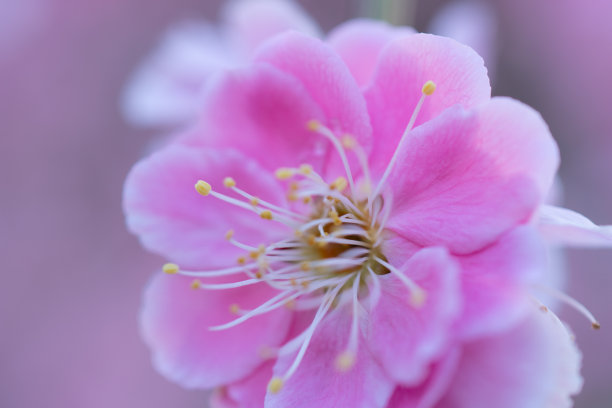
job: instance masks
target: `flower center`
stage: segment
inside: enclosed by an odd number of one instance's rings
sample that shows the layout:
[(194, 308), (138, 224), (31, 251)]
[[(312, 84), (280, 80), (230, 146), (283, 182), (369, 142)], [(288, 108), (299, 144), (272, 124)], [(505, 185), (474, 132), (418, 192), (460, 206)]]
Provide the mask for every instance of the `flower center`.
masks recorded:
[[(227, 177), (222, 184), (234, 193), (232, 197), (214, 190), (207, 182), (200, 180), (195, 185), (196, 191), (204, 196), (211, 196), (257, 214), (261, 219), (282, 223), (292, 230), (285, 239), (273, 243), (257, 244), (241, 242), (231, 229), (225, 236), (229, 243), (246, 252), (236, 260), (238, 265), (223, 269), (204, 271), (183, 271), (175, 264), (164, 264), (163, 272), (194, 277), (192, 289), (221, 290), (264, 283), (278, 290), (278, 294), (252, 310), (244, 310), (237, 304), (230, 305), (230, 310), (238, 317), (229, 323), (209, 328), (213, 330), (229, 329), (251, 318), (285, 306), (299, 310), (316, 310), (313, 320), (306, 330), (283, 346), (283, 353), (297, 351), (294, 362), (282, 377), (274, 377), (268, 386), (271, 392), (278, 392), (286, 380), (297, 370), (316, 328), (331, 308), (336, 307), (343, 301), (352, 302), (352, 323), (346, 347), (336, 360), (336, 368), (341, 371), (348, 371), (355, 362), (358, 345), (359, 298), (380, 293), (379, 277), (392, 273), (407, 287), (409, 305), (419, 307), (425, 302), (426, 292), (412, 280), (389, 263), (382, 250), (385, 227), (392, 208), (391, 195), (383, 196), (383, 187), (396, 161), (399, 148), (414, 124), (425, 98), (434, 92), (435, 84), (429, 80), (422, 88), (422, 95), (394, 154), (381, 178), (373, 190), (366, 152), (351, 135), (338, 136), (318, 121), (310, 121), (307, 125), (310, 130), (329, 140), (336, 150), (346, 174), (329, 183), (307, 163), (295, 168), (281, 168), (276, 171), (276, 177), (288, 184), (288, 200), (296, 204), (286, 208), (263, 200), (239, 188), (233, 178)], [(205, 283), (204, 278), (224, 276), (234, 277), (243, 275), (247, 278), (226, 283)], [(348, 159), (350, 152), (360, 165), (360, 178), (356, 181)]]

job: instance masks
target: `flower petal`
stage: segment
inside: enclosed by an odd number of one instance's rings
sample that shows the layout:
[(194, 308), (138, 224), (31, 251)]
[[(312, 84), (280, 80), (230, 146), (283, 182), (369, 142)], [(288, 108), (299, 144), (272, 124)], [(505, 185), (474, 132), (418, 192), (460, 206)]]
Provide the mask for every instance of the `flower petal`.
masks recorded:
[(274, 361), (270, 360), (259, 367), (249, 376), (239, 381), (217, 389), (211, 398), (211, 402), (212, 408), (262, 408), (264, 404), (268, 381), (272, 377)]
[(371, 312), (368, 344), (374, 356), (383, 366), (387, 372), (395, 381), (410, 385), (422, 381), (432, 360), (440, 355), (447, 339), (447, 332), (461, 308), (461, 300), (459, 291), (458, 266), (443, 248), (428, 248), (418, 252), (399, 269), (426, 292), (425, 303), (419, 307), (411, 306), (410, 301), (410, 290), (393, 274), (380, 276), (382, 291), (381, 299)]
[(341, 57), (351, 72), (359, 86), (363, 86), (369, 83), (376, 67), (379, 55), (384, 47), (392, 40), (400, 37), (410, 35), (415, 33), (414, 29), (407, 27), (396, 27), (382, 21), (366, 19), (355, 19), (342, 24), (335, 28), (328, 36), (328, 42)]
[[(237, 318), (229, 310), (233, 303), (244, 309), (255, 308), (276, 294), (276, 290), (264, 283), (229, 290), (209, 291), (190, 289), (191, 278), (158, 274), (154, 278), (145, 292), (141, 321), (143, 337), (153, 352), (153, 360), (156, 367), (167, 378), (189, 388), (210, 388), (238, 380), (249, 374), (264, 362), (260, 353), (263, 348), (277, 346), (285, 337), (291, 322), (291, 313), (283, 308), (257, 316), (237, 326), (222, 331), (210, 331), (209, 327), (225, 323)], [(214, 284), (219, 279), (210, 279)]]
[(203, 149), (178, 145), (173, 145), (141, 161), (133, 168), (126, 181), (124, 192), (124, 208), (128, 226), (132, 232), (138, 235), (145, 247), (186, 268), (209, 268), (233, 266), (241, 252), (223, 238), (228, 229), (234, 229), (237, 238), (255, 246), (286, 235), (288, 230), (282, 225), (262, 219), (255, 213), (219, 200), (211, 196), (203, 197), (195, 191), (194, 185), (200, 178), (208, 181), (214, 189), (235, 196), (232, 192), (223, 187), (223, 179), (227, 176), (233, 177), (240, 187), (263, 199), (283, 205), (285, 201), (282, 189), (273, 176), (266, 172), (255, 162), (237, 152), (229, 150)]
[(298, 79), (305, 88), (310, 96), (321, 108), (324, 116), (322, 123), (339, 134), (348, 133), (354, 136), (364, 148), (369, 148), (371, 133), (371, 128), (366, 103), (357, 84), (345, 64), (330, 46), (319, 40), (296, 33), (288, 33), (277, 37), (260, 50), (256, 60), (270, 64)]
[(458, 103), (465, 108), (471, 108), (490, 99), (490, 85), (482, 59), (470, 48), (448, 38), (424, 34), (416, 34), (395, 40), (382, 51), (372, 82), (365, 92), (373, 130), (374, 145), (370, 160), (374, 171), (382, 172), (389, 161), (399, 141), (422, 94), (421, 90), (426, 81), (432, 80), (438, 85), (435, 93), (428, 98), (421, 111), (416, 122), (417, 126), (434, 118), (447, 108)]
[(317, 25), (301, 8), (297, 2), (290, 0), (234, 0), (227, 4), (224, 11), (225, 29), (230, 40), (230, 45), (246, 56), (251, 56), (258, 46), (274, 36), (286, 31), (293, 30), (312, 36), (317, 37), (321, 35), (320, 29)]
[(500, 234), (513, 227), (528, 221), (549, 190), (558, 164), (558, 150), (545, 124), (537, 113), (519, 102), (506, 98), (496, 98), (470, 112), (457, 106), (449, 109), (433, 121), (413, 130), (410, 136), (403, 143), (388, 183), (393, 192), (394, 208), (388, 224), (394, 232), (421, 246), (444, 245), (454, 253), (469, 253), (480, 249), (494, 241)]
[(581, 389), (582, 379), (579, 372), (581, 356), (571, 335), (555, 315), (549, 312), (544, 313), (534, 308), (524, 321), (517, 327), (498, 336), (475, 341), (465, 346), (456, 376), (446, 396), (439, 405), (448, 408), (484, 408), (488, 407), (505, 408), (539, 408), (543, 407), (568, 408), (572, 406), (571, 397)]
[(456, 347), (449, 351), (446, 355), (432, 366), (427, 379), (416, 387), (411, 388), (401, 387), (397, 387), (387, 407), (385, 408), (433, 408), (444, 395), (454, 377), (460, 358), (460, 348)]
[[(316, 331), (300, 365), (295, 373), (284, 385), (278, 394), (268, 393), (265, 408), (308, 408), (312, 407), (327, 408), (344, 407), (367, 408), (385, 407), (387, 402), (393, 391), (394, 385), (387, 377), (382, 368), (373, 360), (362, 339), (357, 354), (355, 364), (348, 372), (341, 373), (335, 367), (334, 361), (347, 345), (352, 317), (349, 308), (340, 308), (326, 317)], [(282, 350), (274, 370), (276, 375), (282, 375), (293, 361), (296, 353), (282, 354)]]
[(256, 64), (247, 69), (229, 71), (211, 81), (206, 94), (200, 122), (181, 141), (186, 144), (207, 147), (229, 147), (240, 150), (247, 156), (255, 159), (267, 169), (272, 171), (284, 166), (297, 166), (304, 162), (309, 162), (316, 168), (321, 166), (326, 141), (306, 128), (309, 120), (322, 118), (321, 110), (308, 94), (303, 85), (296, 79), (267, 64)]
[(472, 339), (504, 331), (514, 326), (523, 318), (533, 302), (526, 289), (526, 285), (542, 279), (543, 271), (546, 266), (546, 249), (534, 228), (530, 226), (521, 226), (502, 236), (496, 243), (477, 253), (458, 257), (461, 265), (461, 284), (464, 297), (464, 306), (461, 318), (456, 323), (456, 334), (464, 339)]
[(544, 205), (539, 208), (539, 213), (536, 219), (539, 230), (546, 239), (554, 244), (595, 247), (608, 247), (612, 246), (612, 225), (600, 226), (595, 224), (583, 215), (571, 210), (550, 205)]

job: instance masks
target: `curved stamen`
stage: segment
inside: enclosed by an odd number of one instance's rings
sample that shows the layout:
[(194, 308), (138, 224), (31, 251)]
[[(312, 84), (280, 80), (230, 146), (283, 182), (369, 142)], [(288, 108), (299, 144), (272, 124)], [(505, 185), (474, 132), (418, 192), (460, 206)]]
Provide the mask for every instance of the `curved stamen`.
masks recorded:
[(542, 285), (537, 285), (535, 284), (531, 286), (537, 290), (550, 296), (564, 303), (572, 308), (581, 314), (589, 320), (591, 324), (592, 328), (598, 330), (601, 326), (593, 314), (589, 311), (587, 307), (572, 297), (566, 294), (551, 287), (546, 286)]

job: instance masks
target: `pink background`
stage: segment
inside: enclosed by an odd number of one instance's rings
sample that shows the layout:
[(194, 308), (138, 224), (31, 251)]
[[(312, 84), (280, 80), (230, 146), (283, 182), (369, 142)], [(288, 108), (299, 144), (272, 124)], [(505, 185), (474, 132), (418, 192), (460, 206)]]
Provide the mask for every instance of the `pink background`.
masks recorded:
[[(205, 392), (185, 391), (161, 378), (150, 366), (149, 353), (138, 335), (137, 317), (142, 287), (161, 260), (145, 253), (125, 230), (120, 206), (122, 182), (131, 165), (143, 154), (156, 131), (133, 128), (124, 122), (119, 111), (120, 91), (138, 62), (152, 49), (165, 27), (186, 17), (215, 19), (220, 1), (200, 0), (2, 0), (0, 22), (0, 240), (3, 278), (0, 293), (0, 407), (200, 407), (205, 405)], [(576, 0), (497, 0), (500, 36), (494, 93), (518, 97), (542, 112), (561, 145), (563, 164), (561, 168), (567, 207), (586, 213), (595, 221), (612, 225), (612, 30), (608, 20), (612, 14), (612, 2), (593, 0), (586, 6)], [(612, 251), (569, 251), (569, 292), (589, 306), (602, 322), (602, 331), (593, 332), (586, 321), (567, 310), (563, 315), (571, 324), (584, 351), (585, 390), (575, 406), (585, 408), (612, 406), (612, 359), (608, 351), (612, 340), (612, 312), (610, 305)], [(361, 11), (357, 1), (303, 0), (303, 4), (326, 30)], [(420, 1), (416, 16), (416, 26), (423, 31), (442, 1)]]

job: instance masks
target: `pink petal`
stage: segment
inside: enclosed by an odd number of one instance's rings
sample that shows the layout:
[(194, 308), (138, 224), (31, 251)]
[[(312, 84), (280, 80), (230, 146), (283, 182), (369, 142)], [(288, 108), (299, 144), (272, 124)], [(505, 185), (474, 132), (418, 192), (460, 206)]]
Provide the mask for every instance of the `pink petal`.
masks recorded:
[(404, 384), (415, 384), (422, 381), (432, 360), (440, 355), (447, 339), (447, 333), (454, 319), (460, 311), (461, 303), (459, 288), (458, 266), (443, 248), (428, 248), (417, 253), (399, 269), (426, 292), (425, 302), (420, 308), (410, 305), (410, 291), (393, 273), (381, 276), (382, 295), (376, 307), (371, 311), (368, 343), (373, 354), (393, 379)]
[(392, 40), (404, 36), (416, 33), (412, 28), (406, 27), (395, 27), (385, 22), (376, 20), (362, 19), (355, 19), (342, 24), (335, 28), (328, 36), (328, 42), (345, 62), (351, 72), (357, 83), (361, 86), (368, 84), (373, 74), (376, 67), (379, 55), (384, 47)]
[(456, 322), (456, 333), (465, 339), (472, 339), (504, 331), (516, 325), (524, 316), (533, 302), (525, 286), (541, 278), (541, 272), (546, 267), (545, 248), (534, 228), (530, 226), (517, 227), (504, 235), (492, 245), (477, 253), (458, 258), (461, 264), (461, 284), (464, 297), (464, 307), (461, 318)]
[(320, 107), (324, 115), (322, 119), (323, 124), (340, 134), (348, 133), (354, 136), (364, 148), (369, 148), (371, 133), (370, 123), (365, 101), (357, 84), (345, 64), (330, 46), (318, 40), (296, 33), (289, 33), (277, 37), (260, 50), (255, 60), (271, 64), (284, 72), (293, 76), (304, 86), (310, 96)]
[(454, 253), (470, 253), (491, 243), (503, 232), (517, 225), (527, 222), (550, 188), (558, 163), (558, 150), (545, 124), (537, 113), (519, 102), (506, 98), (496, 98), (472, 111), (465, 111), (459, 106), (449, 109), (434, 120), (415, 129), (401, 146), (396, 164), (388, 181), (389, 188), (393, 190), (394, 209), (389, 221), (389, 229), (421, 246), (445, 245)]
[(431, 408), (435, 407), (438, 401), (444, 396), (454, 377), (460, 358), (461, 353), (459, 348), (453, 348), (441, 359), (432, 366), (427, 379), (416, 387), (411, 388), (401, 387), (397, 387), (390, 401), (386, 408)]
[(438, 85), (435, 93), (427, 99), (416, 121), (417, 126), (434, 118), (447, 108), (459, 103), (465, 108), (471, 108), (490, 99), (490, 84), (482, 59), (470, 48), (448, 38), (424, 34), (416, 34), (395, 40), (382, 51), (372, 82), (365, 92), (372, 124), (375, 144), (370, 160), (374, 169), (382, 172), (392, 155), (422, 94), (422, 86), (430, 79)]
[(536, 219), (538, 228), (543, 236), (549, 241), (556, 244), (567, 245), (595, 247), (608, 247), (612, 246), (612, 225), (602, 226), (597, 225), (581, 214), (571, 210), (559, 207), (548, 205), (544, 205), (539, 208), (539, 213)]
[(311, 119), (322, 119), (321, 110), (308, 94), (303, 85), (296, 79), (267, 64), (256, 64), (247, 69), (230, 71), (219, 77), (209, 86), (202, 111), (203, 115), (199, 124), (182, 142), (192, 145), (230, 147), (242, 151), (245, 155), (255, 159), (271, 172), (282, 166), (298, 166), (303, 162), (309, 162), (318, 168), (323, 159), (325, 140), (307, 129), (307, 124)]
[(303, 11), (297, 2), (290, 0), (234, 0), (227, 4), (224, 11), (224, 15), (226, 24), (225, 28), (230, 41), (230, 45), (246, 56), (252, 55), (256, 48), (264, 42), (276, 35), (289, 30), (294, 30), (315, 37), (320, 36), (320, 30), (316, 23)]
[(238, 256), (245, 252), (236, 248), (223, 238), (228, 229), (234, 229), (236, 239), (256, 246), (261, 243), (274, 241), (278, 238), (286, 236), (288, 229), (278, 223), (261, 219), (257, 214), (221, 201), (211, 196), (204, 197), (195, 192), (194, 185), (200, 178), (208, 181), (214, 189), (236, 196), (222, 185), (224, 177), (229, 176), (234, 178), (240, 187), (263, 199), (283, 205), (285, 201), (282, 189), (272, 175), (262, 169), (257, 163), (235, 151), (227, 150), (204, 149), (175, 145), (154, 154), (136, 165), (127, 178), (124, 193), (124, 207), (128, 226), (132, 232), (138, 235), (145, 247), (186, 268), (208, 268), (234, 266)]
[[(276, 294), (276, 290), (264, 283), (228, 290), (209, 291), (190, 289), (191, 278), (158, 274), (154, 278), (145, 292), (144, 305), (141, 317), (142, 333), (153, 353), (154, 364), (159, 371), (169, 379), (189, 388), (210, 388), (239, 380), (249, 374), (265, 361), (260, 353), (263, 348), (277, 346), (285, 337), (291, 323), (291, 313), (283, 308), (263, 314), (229, 329), (212, 332), (209, 327), (226, 323), (237, 317), (229, 311), (232, 304), (238, 304), (240, 308), (248, 310), (257, 307)], [(210, 279), (210, 283), (216, 283), (220, 279)]]
[[(385, 407), (387, 402), (393, 391), (394, 383), (389, 380), (381, 367), (373, 359), (361, 338), (355, 364), (350, 371), (343, 373), (336, 371), (335, 362), (337, 356), (345, 349), (348, 339), (352, 317), (349, 308), (342, 307), (325, 318), (315, 333), (303, 359), (295, 374), (286, 382), (278, 394), (267, 393), (265, 408), (309, 408), (313, 407), (322, 408), (350, 407), (361, 408), (370, 408)], [(288, 353), (280, 356), (274, 369), (276, 375), (282, 375), (293, 361), (296, 353)]]
[(233, 49), (223, 45), (224, 40), (214, 27), (205, 24), (183, 23), (169, 31), (154, 54), (147, 59), (137, 71), (126, 88), (123, 98), (123, 110), (130, 121), (138, 125), (151, 126), (159, 126), (176, 125), (195, 118), (201, 105), (202, 93), (206, 80), (214, 73), (221, 69), (238, 64), (240, 60)]
[(239, 381), (217, 389), (213, 394), (210, 402), (213, 408), (258, 408), (263, 407), (268, 383), (273, 373), (274, 361), (270, 360), (259, 367), (249, 376)]
[(439, 406), (446, 408), (486, 408), (490, 407), (503, 408), (568, 408), (572, 406), (571, 395), (575, 394), (581, 389), (582, 379), (579, 372), (581, 356), (571, 335), (554, 314), (534, 309), (518, 327), (498, 336), (475, 341), (465, 346), (457, 374), (446, 396)]

